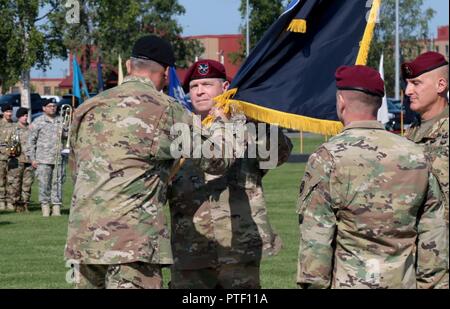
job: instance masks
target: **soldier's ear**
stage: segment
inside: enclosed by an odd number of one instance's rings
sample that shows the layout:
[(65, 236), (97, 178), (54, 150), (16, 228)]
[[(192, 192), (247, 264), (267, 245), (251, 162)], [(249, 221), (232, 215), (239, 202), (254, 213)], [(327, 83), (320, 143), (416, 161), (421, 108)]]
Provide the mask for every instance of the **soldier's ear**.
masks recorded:
[(230, 85), (231, 84), (227, 81), (225, 81), (224, 83), (223, 81), (222, 88), (225, 93), (228, 89)]
[(337, 103), (338, 115), (342, 115), (343, 112), (345, 108), (346, 103), (344, 97), (341, 93), (338, 93), (337, 98)]
[(438, 79), (437, 90), (438, 94), (441, 94), (446, 95), (446, 94), (448, 90), (448, 80), (442, 77)]

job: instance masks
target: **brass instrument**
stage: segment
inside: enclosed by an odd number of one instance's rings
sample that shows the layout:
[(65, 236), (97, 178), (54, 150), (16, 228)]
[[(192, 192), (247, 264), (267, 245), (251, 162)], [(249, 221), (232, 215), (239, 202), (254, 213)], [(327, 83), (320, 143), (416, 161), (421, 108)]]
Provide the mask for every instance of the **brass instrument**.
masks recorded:
[(70, 142), (71, 128), (73, 113), (73, 108), (69, 105), (63, 105), (61, 109), (61, 116), (63, 120), (62, 123), (62, 131), (60, 135), (60, 141), (62, 144), (63, 135), (64, 137), (64, 132), (67, 132), (66, 141), (64, 147), (61, 151), (62, 155), (66, 155), (70, 154)]
[[(70, 140), (71, 128), (73, 112), (73, 108), (69, 105), (63, 105), (60, 112), (59, 117), (61, 118), (61, 122), (59, 126), (58, 137), (57, 135), (58, 140), (57, 141), (58, 145), (57, 149), (55, 162), (56, 176), (56, 181), (58, 187), (64, 182), (65, 170), (65, 165), (67, 161), (68, 156), (70, 153)], [(60, 186), (57, 190), (58, 194), (62, 194)], [(67, 141), (64, 144), (64, 139)]]
[(6, 141), (6, 145), (8, 156), (13, 158), (21, 156), (20, 155), (22, 150), (21, 145), (19, 132), (17, 128), (13, 131), (12, 131)]

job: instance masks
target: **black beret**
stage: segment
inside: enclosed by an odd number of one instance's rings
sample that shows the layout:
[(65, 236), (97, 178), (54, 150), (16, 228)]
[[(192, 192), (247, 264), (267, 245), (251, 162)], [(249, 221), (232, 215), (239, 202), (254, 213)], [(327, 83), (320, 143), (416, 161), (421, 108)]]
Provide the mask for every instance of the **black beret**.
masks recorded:
[(16, 118), (18, 119), (23, 116), (26, 115), (28, 115), (28, 109), (24, 108), (20, 107), (22, 108), (19, 108), (16, 112)]
[(57, 104), (56, 100), (54, 98), (51, 98), (47, 99), (42, 99), (42, 106), (44, 106), (44, 107), (48, 105), (49, 104)]
[(2, 106), (1, 109), (3, 113), (7, 111), (11, 111), (13, 110), (13, 106), (10, 104), (6, 104)]
[(133, 48), (131, 57), (135, 58), (147, 60), (152, 60), (166, 66), (175, 66), (175, 58), (173, 50), (171, 44), (165, 40), (161, 38), (154, 35), (148, 35), (138, 39)]

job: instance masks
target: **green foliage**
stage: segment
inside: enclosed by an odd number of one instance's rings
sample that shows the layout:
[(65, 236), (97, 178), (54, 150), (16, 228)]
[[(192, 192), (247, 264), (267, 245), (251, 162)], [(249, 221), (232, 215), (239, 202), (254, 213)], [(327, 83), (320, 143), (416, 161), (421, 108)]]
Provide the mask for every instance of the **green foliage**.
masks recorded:
[[(288, 1), (284, 0), (249, 0), (250, 11), (249, 15), (250, 23), (250, 47), (254, 47), (262, 37), (267, 30), (276, 20), (281, 14)], [(241, 42), (241, 48), (239, 52), (230, 54), (230, 57), (233, 63), (240, 63), (246, 56), (246, 39), (245, 39), (247, 30), (246, 23), (246, 0), (242, 0), (239, 10), (240, 10), (243, 21), (243, 23), (240, 28), (245, 38)]]
[[(2, 81), (4, 91), (16, 83), (19, 79), (22, 72), (29, 71), (34, 65), (41, 69), (45, 69), (49, 66), (50, 60), (54, 57), (66, 58), (66, 53), (62, 43), (61, 33), (53, 27), (50, 21), (56, 7), (60, 4), (59, 1), (45, 0), (18, 0), (14, 1), (0, 0), (0, 78)], [(50, 12), (43, 16), (38, 16), (40, 9), (45, 6)]]
[[(378, 68), (381, 55), (384, 52), (384, 63), (386, 90), (388, 96), (394, 96), (395, 86), (395, 60), (394, 56), (395, 50), (395, 0), (383, 0), (380, 15), (379, 23), (376, 27), (374, 38), (369, 56), (368, 65), (374, 68)], [(419, 40), (430, 40), (428, 24), (436, 12), (430, 8), (423, 10), (423, 0), (400, 0), (399, 4), (401, 52), (403, 60), (408, 60), (417, 56), (421, 45)]]
[[(185, 14), (185, 9), (175, 0), (154, 0), (150, 1), (136, 0), (111, 1), (107, 0), (81, 0), (80, 5), (80, 24), (70, 24), (65, 21), (66, 9), (61, 8), (55, 22), (64, 33), (64, 43), (69, 51), (83, 57), (85, 66), (81, 69), (84, 72), (88, 71), (91, 60), (96, 60), (101, 57), (102, 63), (106, 64), (104, 72), (105, 76), (117, 68), (119, 54), (124, 61), (130, 56), (133, 43), (144, 34), (156, 34), (165, 38), (172, 43), (177, 58), (177, 66), (186, 68), (196, 55), (203, 53), (203, 48), (199, 42), (195, 40), (184, 41), (181, 36), (182, 29), (173, 16)], [(87, 82), (95, 86), (96, 80), (95, 74), (87, 74)], [(89, 47), (95, 45), (95, 49)]]

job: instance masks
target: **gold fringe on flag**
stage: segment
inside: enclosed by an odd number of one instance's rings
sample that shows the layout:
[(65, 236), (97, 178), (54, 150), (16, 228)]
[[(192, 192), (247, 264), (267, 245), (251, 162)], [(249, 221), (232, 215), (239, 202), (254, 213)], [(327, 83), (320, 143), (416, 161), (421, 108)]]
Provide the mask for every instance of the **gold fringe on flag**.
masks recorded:
[(373, 37), (376, 24), (381, 6), (381, 0), (374, 0), (372, 6), (370, 13), (369, 18), (364, 34), (363, 38), (360, 44), (360, 49), (356, 61), (356, 65), (366, 65), (367, 63), (370, 47)]
[[(240, 110), (248, 117), (259, 121), (278, 125), (285, 128), (301, 131), (306, 131), (319, 134), (333, 136), (338, 134), (342, 131), (343, 127), (342, 123), (338, 121), (324, 120), (282, 112), (239, 100), (234, 100), (233, 97), (237, 92), (236, 88), (228, 91), (214, 99), (217, 103), (214, 107), (222, 109), (224, 113), (229, 114), (232, 109), (235, 108)], [(213, 120), (213, 116), (209, 116), (203, 121), (203, 125), (207, 126), (211, 124)]]
[(289, 25), (287, 29), (287, 31), (298, 33), (306, 33), (307, 29), (307, 21), (303, 19), (293, 19)]

